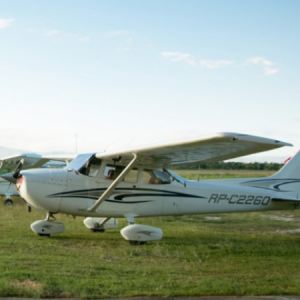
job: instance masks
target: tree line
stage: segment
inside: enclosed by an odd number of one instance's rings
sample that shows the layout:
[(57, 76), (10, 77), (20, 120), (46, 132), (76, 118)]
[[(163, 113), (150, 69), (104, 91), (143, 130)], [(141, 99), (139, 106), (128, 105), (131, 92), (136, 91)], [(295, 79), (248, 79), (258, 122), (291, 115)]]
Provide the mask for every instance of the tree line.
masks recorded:
[(202, 163), (198, 165), (182, 166), (178, 166), (171, 169), (184, 170), (196, 170), (200, 169), (209, 170), (265, 170), (276, 171), (280, 169), (283, 165), (284, 164), (278, 163), (270, 163), (266, 162), (262, 163), (256, 162), (245, 163), (239, 162), (229, 162), (219, 161), (221, 162)]

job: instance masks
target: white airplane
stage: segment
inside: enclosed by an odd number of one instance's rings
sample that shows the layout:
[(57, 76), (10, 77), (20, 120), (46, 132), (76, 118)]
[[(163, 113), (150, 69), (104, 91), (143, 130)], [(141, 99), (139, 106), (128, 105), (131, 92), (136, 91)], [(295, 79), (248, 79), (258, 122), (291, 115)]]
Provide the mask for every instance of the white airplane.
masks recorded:
[[(0, 159), (0, 174), (5, 174), (14, 171), (19, 162), (23, 159), (24, 160), (23, 169), (42, 168), (40, 167), (51, 168), (60, 168), (66, 165), (65, 161), (69, 161), (71, 158), (69, 154), (68, 157), (59, 156), (61, 157), (51, 156), (43, 156), (38, 154), (32, 153), (22, 153), (17, 155), (9, 156)], [(11, 185), (7, 180), (0, 178), (0, 195), (5, 195), (6, 199), (4, 202), (5, 205), (12, 205), (13, 201), (11, 200), (11, 196), (15, 196), (19, 194), (14, 185)]]
[[(203, 214), (293, 209), (298, 208), (300, 201), (300, 151), (277, 174), (264, 178), (190, 181), (180, 177), (167, 169), (166, 167), (224, 160), (291, 145), (280, 141), (254, 136), (235, 133), (221, 133), (216, 135), (187, 140), (110, 152), (80, 154), (63, 169), (40, 169), (20, 171), (18, 167), (13, 176), (17, 178), (16, 187), (29, 206), (48, 212), (46, 219), (34, 222), (31, 227), (34, 232), (40, 235), (47, 235), (61, 233), (65, 230), (64, 224), (55, 221), (54, 215), (60, 213), (75, 216), (82, 216), (87, 217), (84, 221), (85, 225), (91, 229), (100, 230), (115, 228), (119, 225), (116, 218), (127, 218), (129, 225), (122, 229), (121, 233), (124, 238), (132, 243), (140, 244), (161, 239), (163, 234), (161, 229), (150, 226), (135, 224), (135, 218), (157, 216)], [(11, 180), (8, 175), (2, 177)]]

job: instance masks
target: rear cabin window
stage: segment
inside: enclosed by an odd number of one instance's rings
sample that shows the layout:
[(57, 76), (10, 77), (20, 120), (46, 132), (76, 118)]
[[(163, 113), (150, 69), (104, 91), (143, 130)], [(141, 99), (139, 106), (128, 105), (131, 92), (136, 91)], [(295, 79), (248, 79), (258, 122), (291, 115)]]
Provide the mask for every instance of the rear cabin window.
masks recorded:
[(142, 183), (147, 184), (167, 184), (171, 183), (171, 180), (167, 174), (162, 171), (158, 170), (149, 170), (145, 169), (144, 171), (143, 169), (142, 182)]

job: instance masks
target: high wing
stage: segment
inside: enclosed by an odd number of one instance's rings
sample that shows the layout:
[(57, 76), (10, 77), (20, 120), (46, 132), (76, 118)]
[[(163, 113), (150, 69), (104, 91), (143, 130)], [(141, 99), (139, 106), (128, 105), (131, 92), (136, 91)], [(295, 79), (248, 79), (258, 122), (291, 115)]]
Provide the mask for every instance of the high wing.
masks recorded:
[(137, 164), (147, 166), (159, 166), (164, 167), (180, 165), (198, 164), (204, 162), (209, 162), (226, 160), (238, 157), (265, 151), (274, 149), (285, 146), (292, 146), (292, 144), (287, 143), (276, 140), (250, 135), (226, 132), (213, 135), (183, 140), (140, 147), (129, 149), (125, 149), (118, 151), (105, 152), (95, 154), (98, 159), (110, 159), (119, 161), (127, 165), (132, 159), (133, 153), (137, 155)]
[(19, 154), (3, 158), (0, 159), (0, 172), (3, 173), (9, 173), (13, 171), (21, 160), (22, 159), (24, 159), (23, 169), (39, 168), (40, 167), (51, 161), (61, 161), (65, 162), (69, 161), (75, 157), (74, 155), (68, 155), (64, 156), (64, 155), (59, 156), (53, 155), (45, 156), (33, 153), (21, 153), (23, 154)]

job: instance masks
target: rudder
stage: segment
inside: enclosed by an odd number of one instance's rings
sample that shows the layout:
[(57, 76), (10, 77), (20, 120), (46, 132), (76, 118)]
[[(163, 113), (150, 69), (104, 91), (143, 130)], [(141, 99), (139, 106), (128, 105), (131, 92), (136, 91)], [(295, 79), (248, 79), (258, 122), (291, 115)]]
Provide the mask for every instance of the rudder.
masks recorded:
[(300, 179), (300, 150), (278, 171), (278, 172), (268, 178), (277, 179)]

